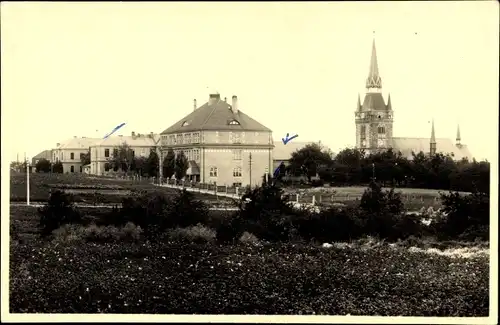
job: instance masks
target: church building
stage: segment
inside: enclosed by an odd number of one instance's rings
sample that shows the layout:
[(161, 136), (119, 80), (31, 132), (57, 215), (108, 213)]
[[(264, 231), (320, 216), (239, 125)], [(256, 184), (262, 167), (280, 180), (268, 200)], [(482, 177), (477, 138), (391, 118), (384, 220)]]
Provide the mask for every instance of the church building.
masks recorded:
[(371, 59), (368, 77), (366, 80), (366, 93), (362, 103), (359, 94), (355, 114), (356, 136), (356, 148), (364, 149), (367, 154), (392, 148), (396, 152), (400, 151), (407, 159), (412, 159), (412, 153), (418, 154), (419, 152), (423, 152), (428, 155), (432, 155), (436, 153), (450, 154), (454, 160), (460, 160), (464, 158), (472, 160), (472, 156), (467, 146), (461, 143), (460, 130), (458, 126), (455, 144), (451, 139), (445, 138), (435, 138), (434, 120), (432, 123), (430, 138), (420, 138), (398, 137), (393, 136), (394, 113), (389, 93), (386, 103), (382, 94), (382, 81), (379, 72), (376, 51), (375, 41), (373, 39)]

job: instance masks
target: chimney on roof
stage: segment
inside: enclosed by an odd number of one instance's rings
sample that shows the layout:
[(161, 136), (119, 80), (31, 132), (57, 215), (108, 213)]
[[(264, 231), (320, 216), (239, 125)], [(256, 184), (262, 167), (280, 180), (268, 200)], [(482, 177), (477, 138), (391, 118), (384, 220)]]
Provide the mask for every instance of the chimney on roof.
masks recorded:
[(233, 95), (232, 98), (232, 110), (234, 114), (237, 114), (238, 112), (238, 100), (236, 95)]
[(208, 104), (211, 105), (213, 105), (217, 103), (220, 99), (220, 94), (218, 93), (213, 93), (215, 94), (210, 94), (209, 96), (209, 100)]
[(60, 143), (56, 143), (56, 147), (59, 147), (60, 145)]
[(197, 108), (197, 101), (198, 100), (194, 99), (193, 104), (193, 110), (196, 110)]
[(75, 140), (77, 137), (78, 136), (74, 136)]
[(224, 102), (227, 102), (227, 97), (224, 97)]

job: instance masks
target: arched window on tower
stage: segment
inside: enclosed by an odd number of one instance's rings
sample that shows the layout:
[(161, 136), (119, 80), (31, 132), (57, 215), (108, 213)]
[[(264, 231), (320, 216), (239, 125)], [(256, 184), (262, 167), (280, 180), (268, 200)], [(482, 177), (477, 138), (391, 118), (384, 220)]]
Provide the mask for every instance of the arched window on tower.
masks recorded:
[(378, 134), (385, 134), (385, 127), (381, 126), (379, 126), (378, 129)]
[(362, 125), (360, 131), (360, 138), (362, 139), (366, 139), (366, 126), (364, 125)]

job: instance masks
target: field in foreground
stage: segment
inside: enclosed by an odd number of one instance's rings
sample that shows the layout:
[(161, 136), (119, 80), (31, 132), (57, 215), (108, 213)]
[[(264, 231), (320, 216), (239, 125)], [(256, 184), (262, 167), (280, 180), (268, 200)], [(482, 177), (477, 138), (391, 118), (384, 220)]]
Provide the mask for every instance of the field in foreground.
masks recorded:
[(391, 315), (418, 316), (487, 316), (489, 304), (489, 258), (487, 253), (475, 253), (468, 256), (436, 254), (436, 251), (412, 249), (399, 245), (337, 244), (328, 249), (308, 244), (255, 244), (222, 246), (211, 243), (202, 244), (171, 242), (152, 244), (141, 241), (108, 243), (87, 242), (77, 238), (44, 242), (37, 238), (35, 227), (36, 209), (16, 208), (11, 211), (11, 220), (21, 221), (11, 235), (10, 260), (10, 312), (69, 313), (263, 314)]

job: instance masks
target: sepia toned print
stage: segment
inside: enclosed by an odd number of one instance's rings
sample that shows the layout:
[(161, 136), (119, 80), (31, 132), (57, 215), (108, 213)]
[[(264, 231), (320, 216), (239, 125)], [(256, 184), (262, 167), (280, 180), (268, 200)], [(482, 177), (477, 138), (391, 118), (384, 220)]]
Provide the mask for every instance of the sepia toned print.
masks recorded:
[[(498, 50), (493, 43), (491, 7), (478, 3), (274, 3), (182, 3), (32, 4), (3, 4), (2, 23), (2, 80), (3, 109), (12, 126), (27, 138), (3, 138), (7, 170), (9, 204), (5, 219), (9, 261), (8, 290), (2, 313), (11, 318), (55, 314), (86, 314), (93, 317), (146, 321), (149, 316), (223, 317), (236, 322), (258, 315), (300, 321), (310, 316), (312, 322), (375, 321), (375, 317), (405, 321), (448, 322), (489, 323), (494, 315), (493, 264), (497, 243), (491, 234), (496, 208), (496, 136), (492, 82), (498, 82), (490, 67), (498, 61)], [(458, 17), (448, 16), (446, 6), (451, 6)]]

